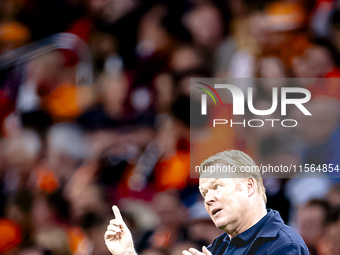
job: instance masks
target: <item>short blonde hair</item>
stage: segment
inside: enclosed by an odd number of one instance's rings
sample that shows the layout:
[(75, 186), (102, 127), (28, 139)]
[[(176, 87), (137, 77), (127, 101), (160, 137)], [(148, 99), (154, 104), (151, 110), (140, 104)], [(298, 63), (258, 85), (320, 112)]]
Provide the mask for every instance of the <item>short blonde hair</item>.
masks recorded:
[[(248, 166), (251, 168), (257, 167), (256, 163), (254, 162), (252, 158), (243, 152), (238, 150), (228, 150), (216, 154), (216, 155), (212, 156), (206, 160), (201, 164), (200, 169), (203, 169), (218, 163), (222, 163), (227, 165), (234, 166), (238, 170), (242, 167), (246, 167)], [(254, 178), (256, 183), (258, 192), (263, 199), (264, 203), (268, 202), (265, 192), (265, 186), (264, 188), (262, 177), (259, 171), (255, 171), (245, 172), (238, 171), (233, 174), (240, 178)]]

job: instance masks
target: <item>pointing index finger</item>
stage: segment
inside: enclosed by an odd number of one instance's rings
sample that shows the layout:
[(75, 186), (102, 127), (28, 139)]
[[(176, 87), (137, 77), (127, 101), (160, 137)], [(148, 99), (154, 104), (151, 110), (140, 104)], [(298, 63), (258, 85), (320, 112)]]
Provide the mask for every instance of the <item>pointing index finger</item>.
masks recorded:
[(123, 221), (123, 219), (120, 213), (120, 210), (119, 209), (115, 204), (112, 208), (115, 218), (116, 219)]

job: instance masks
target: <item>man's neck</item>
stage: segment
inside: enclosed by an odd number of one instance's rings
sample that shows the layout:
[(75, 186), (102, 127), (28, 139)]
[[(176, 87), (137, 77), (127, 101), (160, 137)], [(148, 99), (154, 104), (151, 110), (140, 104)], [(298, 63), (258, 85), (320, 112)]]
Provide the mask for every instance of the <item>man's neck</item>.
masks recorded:
[(244, 218), (240, 223), (239, 225), (233, 232), (229, 233), (228, 234), (229, 238), (231, 239), (236, 236), (242, 233), (253, 226), (263, 218), (267, 213), (266, 207), (262, 206), (252, 211), (248, 211)]

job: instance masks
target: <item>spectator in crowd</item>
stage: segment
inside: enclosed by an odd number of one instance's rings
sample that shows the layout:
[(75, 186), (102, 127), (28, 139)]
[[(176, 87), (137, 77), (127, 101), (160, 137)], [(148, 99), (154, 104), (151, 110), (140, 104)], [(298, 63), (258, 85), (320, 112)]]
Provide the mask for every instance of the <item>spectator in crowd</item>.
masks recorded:
[(299, 232), (302, 237), (306, 243), (311, 254), (317, 254), (316, 251), (317, 243), (325, 233), (325, 229), (326, 223), (328, 216), (329, 211), (330, 213), (330, 205), (326, 201), (318, 199), (312, 199), (305, 204), (298, 213), (298, 219)]

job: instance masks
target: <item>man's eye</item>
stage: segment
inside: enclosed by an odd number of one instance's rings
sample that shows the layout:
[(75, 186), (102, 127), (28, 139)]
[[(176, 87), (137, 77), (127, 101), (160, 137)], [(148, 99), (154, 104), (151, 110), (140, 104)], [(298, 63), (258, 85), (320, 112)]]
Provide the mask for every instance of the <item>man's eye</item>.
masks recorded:
[(221, 187), (221, 185), (216, 184), (214, 187), (214, 189), (217, 189)]
[(206, 192), (202, 193), (202, 196), (205, 197), (206, 196)]

